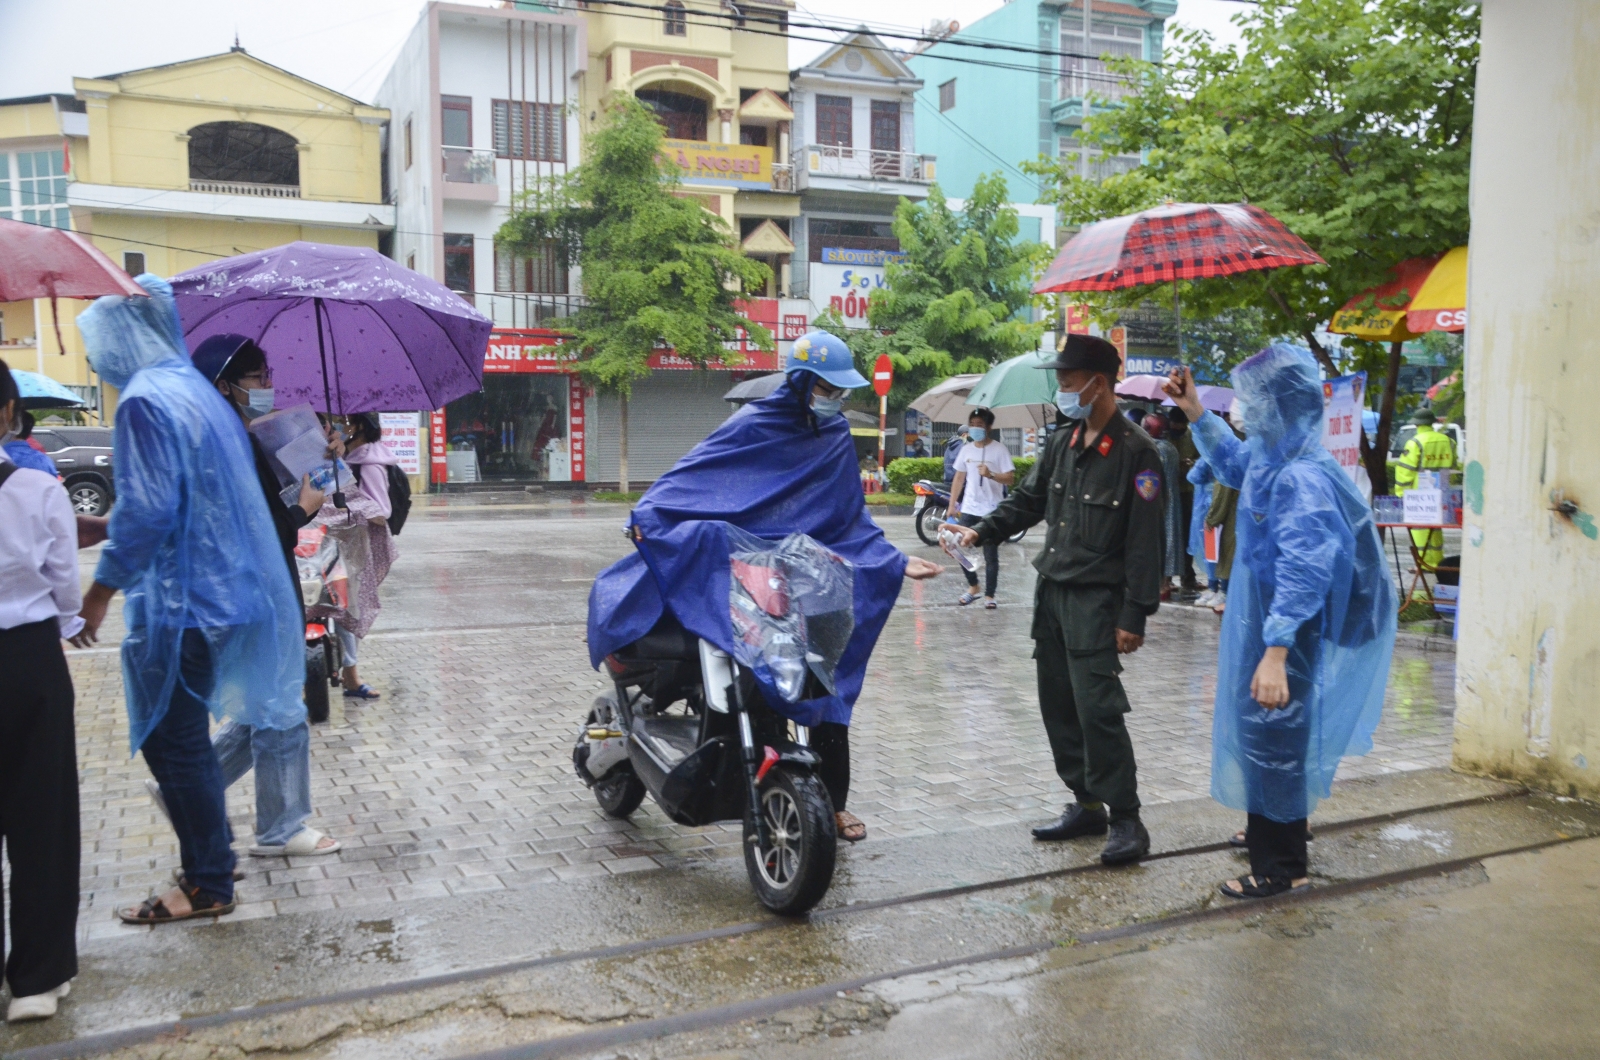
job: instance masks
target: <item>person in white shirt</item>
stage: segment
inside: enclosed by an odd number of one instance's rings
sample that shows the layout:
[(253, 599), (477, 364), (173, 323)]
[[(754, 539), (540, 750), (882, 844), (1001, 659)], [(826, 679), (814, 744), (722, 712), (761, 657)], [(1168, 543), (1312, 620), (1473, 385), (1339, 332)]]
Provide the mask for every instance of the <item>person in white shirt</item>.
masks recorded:
[[(82, 630), (77, 527), (68, 495), (53, 475), (14, 465), (3, 446), (20, 432), (22, 408), (17, 386), (6, 363), (0, 360), (0, 674), (4, 674), (0, 706), (0, 829), (11, 871), (9, 892), (11, 947), (4, 973), (12, 994), (6, 1017), (11, 1022), (52, 1017), (77, 973), (75, 937), (79, 889), (80, 834), (74, 727), (74, 689), (60, 640)], [(0, 951), (4, 950), (5, 928), (0, 924)]]
[[(968, 417), (969, 441), (957, 454), (952, 484), (950, 514), (963, 526), (974, 526), (998, 507), (1008, 487), (1015, 482), (1014, 463), (1010, 454), (996, 436), (993, 411), (979, 407)], [(990, 610), (998, 608), (995, 596), (999, 571), (998, 541), (983, 545), (985, 568), (984, 607)], [(958, 604), (964, 606), (977, 601), (978, 578), (975, 571), (964, 571), (969, 587), (958, 599)]]

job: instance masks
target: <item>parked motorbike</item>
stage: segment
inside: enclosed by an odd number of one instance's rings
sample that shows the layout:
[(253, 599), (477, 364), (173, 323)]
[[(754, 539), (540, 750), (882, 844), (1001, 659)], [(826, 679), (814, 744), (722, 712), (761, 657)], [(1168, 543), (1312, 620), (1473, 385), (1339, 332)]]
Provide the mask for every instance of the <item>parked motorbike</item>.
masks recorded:
[(338, 638), (326, 613), (348, 609), (350, 588), (336, 540), (326, 535), (322, 527), (302, 528), (295, 553), (302, 603), (311, 614), (305, 623), (306, 673), (304, 696), (309, 723), (325, 723), (330, 715), (330, 690), (341, 685), (342, 652)]
[(736, 650), (734, 656), (686, 630), (668, 611), (643, 638), (606, 656), (604, 666), (615, 688), (595, 701), (572, 748), (574, 769), (607, 815), (625, 819), (650, 795), (672, 820), (690, 827), (734, 819), (744, 822), (744, 860), (749, 880), (761, 903), (776, 913), (794, 915), (814, 907), (831, 885), (837, 842), (834, 807), (818, 772), (822, 760), (809, 746), (809, 729), (784, 717), (766, 700), (765, 686), (794, 703), (834, 693), (832, 674), (853, 630), (850, 566), (801, 534), (776, 545), (730, 530), (730, 538), (739, 537), (731, 557), (730, 607)]
[[(941, 527), (947, 520), (950, 501), (950, 491), (942, 485), (929, 480), (920, 480), (914, 484), (913, 516), (918, 537), (926, 544), (933, 547), (939, 547), (938, 534)], [(1021, 542), (1029, 532), (1025, 529), (1006, 539), (1011, 543)]]

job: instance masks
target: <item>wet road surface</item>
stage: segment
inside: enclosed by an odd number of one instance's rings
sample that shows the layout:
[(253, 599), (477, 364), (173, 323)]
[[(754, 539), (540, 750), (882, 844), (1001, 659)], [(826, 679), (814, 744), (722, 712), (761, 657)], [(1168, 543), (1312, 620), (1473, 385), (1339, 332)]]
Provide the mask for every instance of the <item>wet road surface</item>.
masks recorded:
[[(362, 676), (385, 694), (377, 703), (341, 703), (313, 738), (314, 823), (346, 844), (330, 859), (245, 859), (240, 911), (216, 924), (135, 930), (112, 922), (111, 909), (161, 886), (177, 863), (175, 843), (142, 792), (143, 762), (129, 759), (114, 653), (74, 653), (84, 788), (83, 978), (57, 1021), (12, 1034), (8, 1048), (260, 1004), (679, 934), (765, 921), (744, 880), (736, 828), (682, 829), (648, 804), (628, 823), (605, 820), (570, 771), (570, 738), (589, 700), (603, 688), (583, 649), (585, 597), (595, 571), (624, 552), (621, 507), (519, 497), (415, 508), (385, 593), (385, 611), (363, 649)], [(458, 1055), (499, 1043), (660, 1018), (665, 1014), (992, 951), (1212, 905), (1215, 881), (1239, 871), (1234, 854), (1212, 851), (1113, 874), (1088, 874), (622, 957), (579, 962), (297, 1013), (202, 1034), (171, 1055), (227, 1055), (229, 1034), (304, 1055)], [(837, 906), (1090, 864), (1097, 844), (1034, 845), (1022, 825), (1052, 817), (1063, 799), (1034, 711), (1028, 623), (1032, 576), (1026, 544), (1002, 548), (1001, 610), (956, 609), (957, 577), (907, 587), (877, 649), (853, 728), (853, 810), (870, 824), (871, 840), (844, 852), (827, 905)], [(1146, 815), (1162, 850), (1212, 842), (1238, 823), (1206, 798), (1216, 618), (1190, 610), (1164, 609), (1126, 672)], [(1375, 754), (1349, 763), (1327, 819), (1442, 804), (1502, 789), (1438, 771), (1448, 759), (1453, 656), (1402, 648)], [(1328, 881), (1498, 850), (1594, 825), (1585, 818), (1563, 826), (1556, 803), (1512, 800), (1319, 839), (1316, 870)], [(887, 1027), (901, 1004), (891, 989), (847, 1029)], [(252, 804), (248, 781), (229, 795), (236, 832), (249, 836)], [(905, 517), (883, 517), (893, 541), (928, 557)]]

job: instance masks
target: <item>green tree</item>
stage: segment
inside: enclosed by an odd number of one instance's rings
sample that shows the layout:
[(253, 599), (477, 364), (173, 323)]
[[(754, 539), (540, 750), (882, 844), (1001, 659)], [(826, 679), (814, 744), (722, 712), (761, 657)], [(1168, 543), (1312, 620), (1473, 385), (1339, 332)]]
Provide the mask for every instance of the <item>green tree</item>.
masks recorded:
[(890, 408), (901, 410), (929, 387), (952, 374), (985, 371), (994, 364), (1036, 348), (1047, 323), (1030, 321), (1031, 283), (1048, 252), (1042, 244), (1020, 239), (1018, 214), (1009, 204), (1006, 183), (998, 173), (980, 178), (961, 212), (952, 210), (936, 184), (921, 204), (901, 198), (892, 227), (904, 257), (885, 268), (885, 287), (870, 293), (867, 329), (846, 329), (842, 315), (827, 309), (813, 324), (843, 337), (850, 346), (859, 370), (869, 377), (878, 356), (887, 353), (895, 365), (895, 382), (890, 394)]
[(741, 315), (735, 302), (747, 292), (763, 291), (771, 275), (768, 266), (744, 256), (730, 227), (693, 200), (677, 196), (678, 170), (658, 157), (663, 131), (653, 112), (633, 97), (617, 95), (605, 102), (605, 123), (587, 142), (583, 162), (566, 175), (524, 192), (495, 238), (504, 251), (532, 256), (555, 246), (561, 255), (580, 264), (584, 304), (563, 323), (578, 354), (577, 369), (589, 383), (620, 396), (620, 489), (628, 491), (628, 399), (633, 383), (649, 374), (648, 356), (663, 343), (698, 365), (736, 361), (739, 355), (727, 346), (743, 329), (761, 349), (773, 350), (772, 333)]
[[(1125, 59), (1119, 67), (1142, 86), (1139, 94), (1091, 119), (1086, 137), (1106, 150), (1147, 152), (1144, 166), (1098, 184), (1077, 178), (1076, 165), (1043, 158), (1026, 167), (1045, 178), (1064, 223), (1085, 223), (1174, 200), (1197, 202), (1250, 201), (1276, 216), (1327, 260), (1327, 266), (1285, 269), (1180, 285), (1186, 314), (1205, 317), (1233, 307), (1258, 306), (1267, 312), (1270, 332), (1300, 335), (1330, 372), (1364, 368), (1383, 380), (1378, 447), (1363, 454), (1374, 485), (1385, 482), (1384, 457), (1402, 351), (1364, 342), (1326, 350), (1313, 332), (1349, 299), (1388, 278), (1389, 267), (1407, 258), (1438, 253), (1466, 242), (1469, 229), (1467, 189), (1479, 25), (1477, 5), (1463, 0), (1262, 0), (1258, 6), (1234, 16), (1244, 39), (1239, 49), (1217, 48), (1205, 34), (1180, 31), (1162, 66)], [(1169, 304), (1173, 295), (1145, 288), (1090, 300), (1109, 310), (1151, 297)]]

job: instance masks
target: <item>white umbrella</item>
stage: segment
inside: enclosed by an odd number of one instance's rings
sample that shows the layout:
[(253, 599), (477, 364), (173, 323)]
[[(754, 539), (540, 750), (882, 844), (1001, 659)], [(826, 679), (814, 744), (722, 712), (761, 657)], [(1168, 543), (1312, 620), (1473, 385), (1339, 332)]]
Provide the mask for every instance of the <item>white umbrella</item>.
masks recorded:
[(971, 389), (982, 376), (978, 374), (953, 375), (933, 387), (910, 403), (909, 407), (921, 413), (934, 422), (965, 423), (970, 412), (966, 403), (966, 398)]

